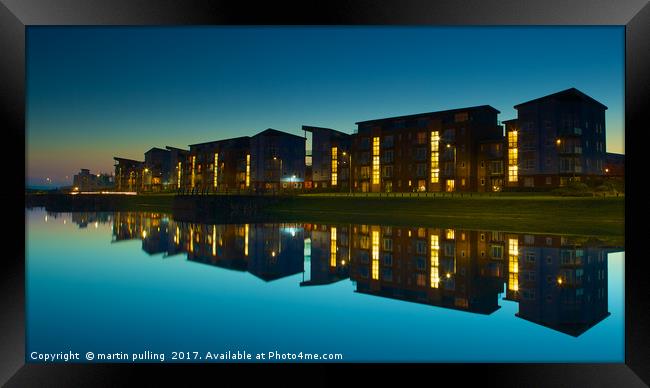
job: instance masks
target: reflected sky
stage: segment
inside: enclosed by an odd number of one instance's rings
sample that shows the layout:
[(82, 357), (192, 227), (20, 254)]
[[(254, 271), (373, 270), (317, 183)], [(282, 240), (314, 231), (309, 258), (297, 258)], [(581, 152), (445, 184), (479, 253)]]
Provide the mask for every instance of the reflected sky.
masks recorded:
[(430, 362), (622, 362), (624, 358), (624, 251), (593, 239), (452, 229), (391, 227), (372, 225), (271, 224), (210, 225), (174, 220), (172, 216), (156, 213), (51, 213), (39, 209), (26, 211), (27, 231), (27, 352), (129, 352), (216, 351), (343, 353), (343, 361)]

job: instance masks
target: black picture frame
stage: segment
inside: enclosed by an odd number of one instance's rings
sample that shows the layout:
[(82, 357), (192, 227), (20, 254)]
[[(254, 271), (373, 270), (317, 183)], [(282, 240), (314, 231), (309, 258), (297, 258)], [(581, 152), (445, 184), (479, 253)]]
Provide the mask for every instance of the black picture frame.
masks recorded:
[[(625, 364), (435, 364), (399, 365), (400, 371), (391, 372), (392, 366), (380, 364), (294, 365), (253, 365), (258, 373), (248, 373), (249, 365), (201, 365), (237, 375), (245, 385), (247, 379), (276, 375), (280, 384), (317, 384), (319, 380), (340, 383), (345, 371), (347, 383), (373, 381), (406, 383), (410, 377), (448, 376), (457, 384), (472, 378), (496, 386), (644, 386), (650, 382), (649, 297), (647, 276), (641, 268), (641, 228), (634, 228), (640, 216), (631, 212), (636, 201), (641, 202), (638, 184), (631, 179), (637, 169), (634, 160), (640, 153), (640, 132), (646, 129), (642, 117), (650, 95), (650, 45), (650, 6), (646, 0), (606, 1), (519, 0), (377, 1), (339, 2), (275, 2), (164, 0), (0, 0), (0, 103), (5, 144), (5, 172), (9, 177), (1, 194), (10, 217), (25, 221), (25, 212), (13, 204), (24, 200), (25, 164), (22, 172), (16, 167), (22, 164), (11, 148), (25, 148), (25, 29), (33, 25), (206, 25), (210, 24), (289, 25), (550, 25), (624, 25), (626, 42), (625, 61), (626, 235), (625, 246), (628, 267), (625, 272)], [(128, 385), (135, 374), (145, 374), (146, 380), (178, 381), (184, 384), (201, 381), (196, 375), (199, 365), (109, 365), (25, 364), (25, 234), (14, 227), (16, 238), (5, 235), (5, 242), (11, 249), (2, 260), (0, 302), (0, 381), (8, 386)], [(313, 378), (293, 378), (289, 366), (312, 373)], [(222, 378), (212, 373), (212, 380)]]

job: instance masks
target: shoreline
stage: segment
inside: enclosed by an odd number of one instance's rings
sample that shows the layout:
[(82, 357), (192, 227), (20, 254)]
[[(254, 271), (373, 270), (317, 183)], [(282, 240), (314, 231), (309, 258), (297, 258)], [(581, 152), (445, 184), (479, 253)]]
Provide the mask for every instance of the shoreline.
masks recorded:
[(444, 197), (358, 196), (330, 195), (266, 196), (242, 195), (104, 195), (26, 194), (25, 207), (44, 207), (47, 211), (64, 212), (87, 211), (151, 211), (171, 213), (177, 218), (209, 223), (216, 222), (299, 222), (388, 224), (398, 226), (444, 227), (477, 230), (496, 230), (509, 232), (593, 236), (612, 238), (622, 242), (625, 235), (625, 197), (561, 197), (538, 195), (510, 195), (488, 196), (483, 195)]

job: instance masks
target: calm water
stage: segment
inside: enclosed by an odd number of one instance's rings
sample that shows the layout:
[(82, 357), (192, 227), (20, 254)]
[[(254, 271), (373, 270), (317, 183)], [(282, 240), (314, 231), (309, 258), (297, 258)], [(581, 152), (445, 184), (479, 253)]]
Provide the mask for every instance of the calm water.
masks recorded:
[(607, 245), (594, 239), (453, 229), (391, 227), (374, 225), (272, 224), (210, 225), (174, 220), (170, 214), (131, 212), (99, 213), (52, 213), (37, 209), (26, 210), (27, 261), (26, 265), (27, 361), (32, 353), (80, 353), (84, 363), (86, 352), (144, 354), (144, 361), (159, 362), (145, 355), (165, 353), (165, 362), (171, 362), (172, 352), (190, 352), (189, 358), (204, 357), (206, 352), (291, 353), (342, 354), (344, 362), (378, 361), (397, 362), (624, 362), (624, 249)]

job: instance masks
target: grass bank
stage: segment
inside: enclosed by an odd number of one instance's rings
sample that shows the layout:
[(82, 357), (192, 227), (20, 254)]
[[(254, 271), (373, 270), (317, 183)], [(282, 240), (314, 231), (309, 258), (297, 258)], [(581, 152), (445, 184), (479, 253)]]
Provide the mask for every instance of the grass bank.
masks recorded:
[(518, 232), (561, 234), (613, 237), (623, 242), (624, 232), (624, 197), (618, 197), (561, 197), (546, 195), (469, 196), (457, 197), (378, 197), (374, 196), (364, 197), (331, 196), (323, 195), (304, 195), (269, 206), (268, 211), (281, 219), (314, 222), (390, 223), (396, 225), (412, 225), (495, 230)]

